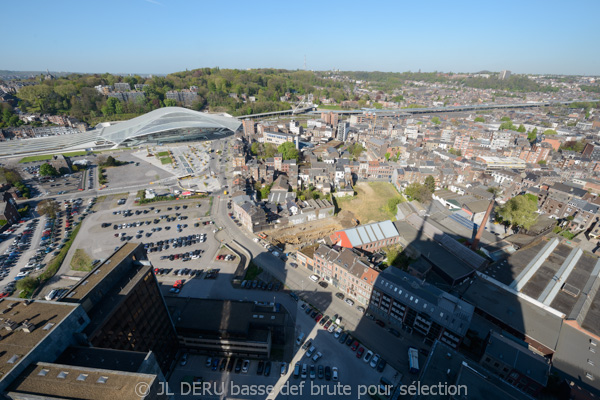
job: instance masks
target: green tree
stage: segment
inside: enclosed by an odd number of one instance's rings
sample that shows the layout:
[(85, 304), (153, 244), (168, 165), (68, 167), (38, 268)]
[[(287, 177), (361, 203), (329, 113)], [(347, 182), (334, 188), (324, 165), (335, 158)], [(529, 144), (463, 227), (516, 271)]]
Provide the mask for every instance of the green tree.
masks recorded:
[(100, 166), (107, 167), (113, 167), (120, 166), (124, 164), (126, 164), (126, 162), (120, 161), (116, 159), (112, 156), (111, 155), (105, 158), (103, 157), (98, 157), (98, 163)]
[(177, 102), (173, 99), (165, 99), (163, 103), (165, 107), (173, 107), (177, 106)]
[(485, 123), (485, 119), (482, 117), (479, 116), (475, 118), (474, 121), (474, 122), (478, 122)]
[(439, 118), (440, 117), (435, 116), (431, 118), (432, 123), (433, 123), (437, 125), (441, 124), (441, 122)]
[(257, 142), (253, 142), (250, 149), (252, 154), (255, 156), (257, 156), (259, 152), (260, 144)]
[(538, 215), (537, 198), (533, 199), (525, 195), (519, 195), (510, 199), (503, 205), (496, 208), (496, 213), (505, 221), (514, 226), (521, 227), (528, 229), (537, 222)]
[(6, 168), (0, 168), (0, 182), (5, 182), (11, 185), (15, 185), (17, 182), (21, 182), (22, 178), (18, 171), (12, 169)]
[(56, 215), (59, 210), (59, 206), (58, 205), (54, 200), (50, 199), (46, 199), (39, 202), (37, 208), (37, 212), (41, 215), (46, 215), (50, 218), (55, 218)]
[(530, 132), (529, 132), (527, 136), (529, 141), (532, 142), (534, 142), (537, 138), (537, 128), (533, 128), (535, 129)]
[(541, 165), (546, 165), (547, 163), (547, 161), (545, 160), (542, 160), (538, 161), (538, 164)]
[(500, 119), (500, 120), (504, 122), (512, 122), (512, 121), (509, 117), (505, 116)]
[(266, 143), (264, 146), (264, 156), (267, 158), (272, 158), (277, 153), (277, 149), (274, 144), (270, 143)]
[(386, 152), (384, 156), (387, 162), (388, 160), (389, 162), (389, 160), (391, 156), (392, 155), (388, 152)]
[(499, 130), (512, 130), (514, 131), (518, 129), (513, 125), (513, 123), (509, 121), (508, 121), (506, 122), (501, 123)]
[(365, 149), (360, 143), (352, 143), (348, 148), (348, 152), (356, 159), (358, 159), (359, 158), (361, 154)]
[(545, 130), (543, 134), (546, 135), (557, 135), (557, 132), (556, 131), (551, 129), (546, 129), (548, 130)]
[(397, 205), (403, 202), (403, 199), (400, 197), (395, 197), (390, 199), (389, 199), (386, 206), (387, 206), (387, 210), (395, 215), (397, 211)]
[(278, 152), (282, 154), (283, 160), (290, 160), (292, 159), (299, 160), (299, 153), (295, 146), (295, 143), (291, 142), (286, 142), (282, 144), (277, 148)]
[(459, 150), (452, 148), (451, 147), (448, 151), (449, 153), (457, 156), (461, 156), (462, 154), (463, 153)]
[(47, 163), (41, 165), (39, 171), (40, 175), (45, 176), (58, 176), (59, 174), (57, 170), (51, 165)]
[(425, 187), (432, 193), (435, 191), (436, 187), (436, 185), (434, 177), (432, 175), (428, 175), (425, 180), (424, 183)]
[(428, 203), (431, 199), (432, 192), (424, 185), (415, 182), (408, 185), (405, 190), (405, 194), (410, 198), (418, 201), (424, 203)]
[(523, 124), (520, 124), (517, 130), (517, 132), (523, 133), (526, 132), (526, 129)]

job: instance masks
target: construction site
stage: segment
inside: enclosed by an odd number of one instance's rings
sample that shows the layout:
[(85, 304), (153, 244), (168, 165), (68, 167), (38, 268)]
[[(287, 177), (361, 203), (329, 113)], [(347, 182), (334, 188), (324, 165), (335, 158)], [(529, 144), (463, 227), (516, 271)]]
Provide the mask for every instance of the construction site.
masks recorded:
[(308, 244), (313, 244), (318, 240), (328, 236), (335, 231), (352, 227), (358, 225), (358, 221), (351, 212), (344, 210), (334, 217), (313, 221), (296, 226), (289, 227), (271, 230), (267, 232), (266, 240), (275, 246), (285, 250), (287, 253), (298, 249)]

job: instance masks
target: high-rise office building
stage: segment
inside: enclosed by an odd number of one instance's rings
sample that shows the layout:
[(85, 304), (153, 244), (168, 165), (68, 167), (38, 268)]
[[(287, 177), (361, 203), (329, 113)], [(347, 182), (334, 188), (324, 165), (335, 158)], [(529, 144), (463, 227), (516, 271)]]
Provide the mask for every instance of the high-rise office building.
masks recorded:
[(499, 79), (502, 80), (508, 79), (511, 75), (511, 71), (507, 70), (502, 70), (499, 75)]

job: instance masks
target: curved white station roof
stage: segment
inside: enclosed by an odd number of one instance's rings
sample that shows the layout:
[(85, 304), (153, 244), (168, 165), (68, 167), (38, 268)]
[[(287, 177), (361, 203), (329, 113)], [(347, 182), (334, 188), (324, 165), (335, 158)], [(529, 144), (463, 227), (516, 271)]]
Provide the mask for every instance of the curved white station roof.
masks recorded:
[(120, 122), (105, 127), (99, 128), (100, 132), (99, 136), (103, 139), (114, 143), (117, 145), (127, 140), (176, 129), (203, 128), (209, 130), (227, 129), (234, 132), (240, 128), (241, 122), (237, 119), (233, 117), (221, 114), (210, 114), (179, 107), (164, 107), (127, 121)]

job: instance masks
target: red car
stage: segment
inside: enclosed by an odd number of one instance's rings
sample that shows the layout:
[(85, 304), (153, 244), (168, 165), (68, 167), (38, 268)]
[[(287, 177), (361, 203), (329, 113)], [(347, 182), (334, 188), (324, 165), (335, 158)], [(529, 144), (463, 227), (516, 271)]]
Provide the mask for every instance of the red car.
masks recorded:
[(354, 341), (351, 346), (351, 350), (354, 351), (356, 351), (358, 347), (359, 344), (358, 341)]
[(358, 350), (356, 354), (357, 359), (358, 358), (361, 358), (363, 356), (364, 352), (364, 348), (361, 346)]
[(315, 317), (315, 321), (318, 322), (322, 319), (323, 315), (321, 314), (319, 314)]
[(158, 274), (159, 270), (159, 268), (155, 268), (154, 271), (155, 274)]

